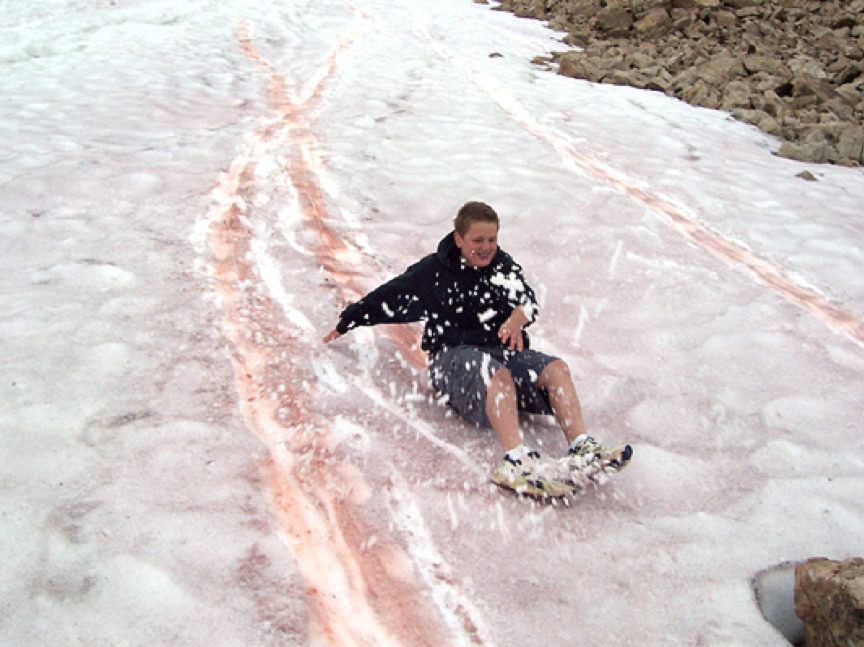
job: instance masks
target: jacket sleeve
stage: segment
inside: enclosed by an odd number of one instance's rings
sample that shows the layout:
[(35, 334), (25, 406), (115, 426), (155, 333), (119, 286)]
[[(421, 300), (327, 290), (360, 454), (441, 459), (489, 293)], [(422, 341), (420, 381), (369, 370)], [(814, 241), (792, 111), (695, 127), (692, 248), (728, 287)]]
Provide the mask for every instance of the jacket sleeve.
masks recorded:
[(521, 306), (528, 319), (528, 325), (535, 322), (539, 315), (539, 308), (535, 293), (525, 280), (524, 273), (520, 265), (508, 257), (506, 267), (492, 276), (491, 282), (497, 285), (505, 291), (508, 306), (512, 309)]
[(406, 323), (419, 321), (426, 318), (427, 312), (420, 293), (428, 265), (425, 259), (408, 268), (405, 272), (377, 288), (358, 301), (346, 307), (341, 314), (337, 329), (341, 335), (359, 327), (388, 323)]
[(524, 290), (520, 296), (518, 305), (522, 306), (523, 310), (529, 321), (526, 325), (530, 325), (536, 321), (539, 316), (539, 306), (534, 292), (525, 279), (522, 268), (518, 264), (514, 264), (514, 268), (517, 275), (524, 286)]

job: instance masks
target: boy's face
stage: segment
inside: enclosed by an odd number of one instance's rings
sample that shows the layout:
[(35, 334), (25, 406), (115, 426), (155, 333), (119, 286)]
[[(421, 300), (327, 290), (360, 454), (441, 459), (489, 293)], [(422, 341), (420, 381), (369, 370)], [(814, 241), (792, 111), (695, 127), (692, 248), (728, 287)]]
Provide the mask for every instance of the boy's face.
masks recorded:
[(494, 257), (497, 250), (498, 226), (491, 222), (473, 222), (463, 238), (457, 231), (454, 237), (463, 258), (469, 266), (479, 268), (488, 266)]

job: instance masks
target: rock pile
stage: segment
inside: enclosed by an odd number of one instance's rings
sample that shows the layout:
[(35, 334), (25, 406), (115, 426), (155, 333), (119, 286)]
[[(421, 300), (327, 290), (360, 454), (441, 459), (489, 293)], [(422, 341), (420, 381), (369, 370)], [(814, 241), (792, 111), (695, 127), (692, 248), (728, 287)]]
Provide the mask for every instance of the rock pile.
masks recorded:
[(631, 86), (663, 92), (697, 106), (727, 111), (736, 117), (784, 140), (778, 155), (803, 161), (855, 166), (864, 164), (864, 0), (501, 0), (500, 8), (524, 16), (548, 21), (551, 27), (566, 32), (565, 42), (583, 49), (556, 55), (559, 74), (596, 82)]

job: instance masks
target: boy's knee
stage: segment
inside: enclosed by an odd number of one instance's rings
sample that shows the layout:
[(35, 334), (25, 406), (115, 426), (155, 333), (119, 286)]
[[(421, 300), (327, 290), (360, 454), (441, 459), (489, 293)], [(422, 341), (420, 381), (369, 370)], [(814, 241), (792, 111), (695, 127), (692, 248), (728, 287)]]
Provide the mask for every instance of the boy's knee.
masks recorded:
[(556, 359), (549, 363), (543, 371), (537, 384), (542, 387), (546, 387), (558, 385), (558, 387), (563, 380), (572, 380), (569, 366), (563, 359)]
[(508, 368), (501, 368), (492, 375), (490, 382), (490, 386), (496, 386), (505, 388), (514, 386), (513, 378)]

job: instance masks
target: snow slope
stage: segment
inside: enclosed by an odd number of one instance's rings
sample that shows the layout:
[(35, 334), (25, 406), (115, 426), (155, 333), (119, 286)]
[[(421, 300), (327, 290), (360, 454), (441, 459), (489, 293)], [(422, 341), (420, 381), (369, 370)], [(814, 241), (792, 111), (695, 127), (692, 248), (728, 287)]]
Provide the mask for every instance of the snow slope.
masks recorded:
[[(751, 580), (777, 564), (821, 555), (839, 559), (862, 554), (864, 318), (864, 175), (861, 170), (804, 165), (772, 156), (778, 142), (722, 114), (693, 108), (654, 93), (566, 80), (529, 62), (562, 46), (544, 26), (464, 0), (319, 2), (55, 0), (27, 4), (0, 0), (3, 18), (0, 177), (0, 324), (4, 361), (0, 374), (0, 644), (7, 645), (600, 645), (784, 645), (786, 639), (760, 615)], [(362, 330), (323, 347), (341, 307), (435, 248), (457, 208), (469, 198), (489, 201), (503, 217), (501, 244), (521, 262), (543, 303), (542, 319), (532, 330), (535, 346), (566, 358), (577, 380), (589, 429), (601, 438), (634, 443), (635, 463), (608, 487), (562, 506), (544, 506), (500, 494), (486, 480), (500, 453), (492, 434), (468, 427), (437, 403), (427, 384), (415, 327)], [(553, 456), (564, 446), (550, 420), (525, 420), (525, 435)]]

